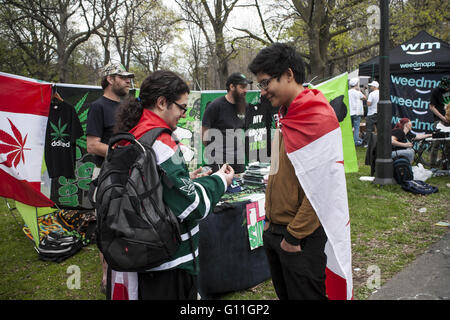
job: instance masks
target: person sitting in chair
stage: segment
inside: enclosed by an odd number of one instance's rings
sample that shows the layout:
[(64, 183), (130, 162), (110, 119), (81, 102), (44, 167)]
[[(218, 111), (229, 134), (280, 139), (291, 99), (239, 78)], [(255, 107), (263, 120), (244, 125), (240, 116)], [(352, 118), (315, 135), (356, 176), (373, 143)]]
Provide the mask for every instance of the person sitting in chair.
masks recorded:
[(432, 136), (432, 134), (415, 134), (411, 132), (412, 126), (411, 121), (407, 118), (401, 118), (395, 126), (392, 131), (392, 140), (391, 138), (392, 146), (392, 158), (403, 156), (407, 158), (412, 165), (414, 159), (415, 153), (412, 141), (415, 141), (427, 138)]

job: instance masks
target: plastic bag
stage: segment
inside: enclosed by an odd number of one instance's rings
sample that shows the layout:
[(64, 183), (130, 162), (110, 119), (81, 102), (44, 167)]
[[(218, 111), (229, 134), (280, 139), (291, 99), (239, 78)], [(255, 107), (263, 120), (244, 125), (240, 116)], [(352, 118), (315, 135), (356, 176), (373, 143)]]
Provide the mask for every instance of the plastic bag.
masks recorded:
[(412, 168), (414, 179), (415, 180), (425, 181), (433, 175), (431, 174), (433, 174), (431, 170), (425, 169), (421, 163), (420, 162), (417, 166), (413, 166)]

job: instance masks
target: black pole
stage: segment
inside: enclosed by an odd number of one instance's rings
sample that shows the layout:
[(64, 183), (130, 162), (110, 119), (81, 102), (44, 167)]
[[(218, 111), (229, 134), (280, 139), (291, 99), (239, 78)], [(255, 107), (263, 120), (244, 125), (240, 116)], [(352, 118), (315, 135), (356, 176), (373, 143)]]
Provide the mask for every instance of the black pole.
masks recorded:
[(391, 130), (392, 108), (390, 97), (390, 89), (389, 46), (389, 0), (380, 0), (380, 11), (381, 17), (380, 39), (380, 97), (377, 109), (377, 157), (375, 165), (375, 178), (374, 183), (382, 185), (393, 184), (393, 168), (391, 154), (392, 150), (391, 139)]

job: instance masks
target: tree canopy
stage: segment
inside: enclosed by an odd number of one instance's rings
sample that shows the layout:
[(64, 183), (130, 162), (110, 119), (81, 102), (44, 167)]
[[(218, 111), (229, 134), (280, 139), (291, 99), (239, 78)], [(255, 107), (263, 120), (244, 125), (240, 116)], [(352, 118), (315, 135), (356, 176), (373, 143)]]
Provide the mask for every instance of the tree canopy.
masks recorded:
[[(296, 46), (307, 64), (308, 79), (323, 79), (345, 71), (352, 71), (361, 62), (378, 55), (379, 33), (377, 26), (379, 19), (378, 1), (370, 0), (174, 0), (167, 1), (123, 0), (87, 0), (83, 1), (67, 0), (0, 0), (0, 70), (47, 81), (92, 84), (98, 84), (98, 69), (111, 60), (116, 60), (135, 73), (138, 83), (149, 73), (157, 69), (167, 68), (179, 73), (196, 89), (224, 89), (226, 79), (231, 72), (238, 71), (248, 73), (246, 67), (259, 49), (274, 42), (286, 42)], [(449, 2), (445, 0), (390, 0), (390, 46), (396, 46), (423, 30), (447, 42), (450, 38), (449, 17)]]

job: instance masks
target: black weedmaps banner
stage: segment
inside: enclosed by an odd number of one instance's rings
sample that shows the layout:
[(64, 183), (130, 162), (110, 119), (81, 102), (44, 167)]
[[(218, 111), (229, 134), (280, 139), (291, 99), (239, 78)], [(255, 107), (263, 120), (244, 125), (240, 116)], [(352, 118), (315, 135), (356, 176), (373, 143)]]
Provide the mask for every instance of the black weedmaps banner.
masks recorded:
[[(392, 120), (393, 124), (397, 122), (399, 118), (407, 117), (412, 121), (414, 133), (427, 133), (432, 132), (433, 114), (429, 109), (429, 105), (432, 89), (436, 88), (444, 75), (448, 75), (450, 68), (450, 44), (443, 40), (436, 38), (424, 31), (420, 31), (417, 35), (401, 44), (389, 50), (389, 67), (391, 76), (390, 87), (390, 95), (393, 115)], [(373, 80), (379, 78), (379, 69), (380, 57), (378, 56), (360, 64), (359, 67), (359, 76), (370, 76)]]
[(91, 86), (56, 84), (56, 90), (65, 102), (73, 106), (78, 115), (84, 134), (81, 138), (77, 139), (75, 178), (71, 179), (62, 176), (52, 179), (51, 186), (51, 200), (61, 207), (67, 207), (81, 209), (93, 209), (89, 201), (87, 196), (93, 170), (95, 166), (92, 155), (88, 154), (86, 150), (86, 131), (88, 108), (88, 104), (101, 96), (103, 93), (102, 87)]
[(439, 85), (440, 80), (444, 74), (435, 73), (433, 74), (413, 74), (391, 74), (390, 95), (392, 106), (392, 125), (396, 124), (400, 118), (406, 117), (410, 119), (412, 123), (412, 130), (416, 133), (428, 133), (432, 131), (432, 127), (434, 120), (433, 114), (429, 109), (430, 99), (432, 90)]

